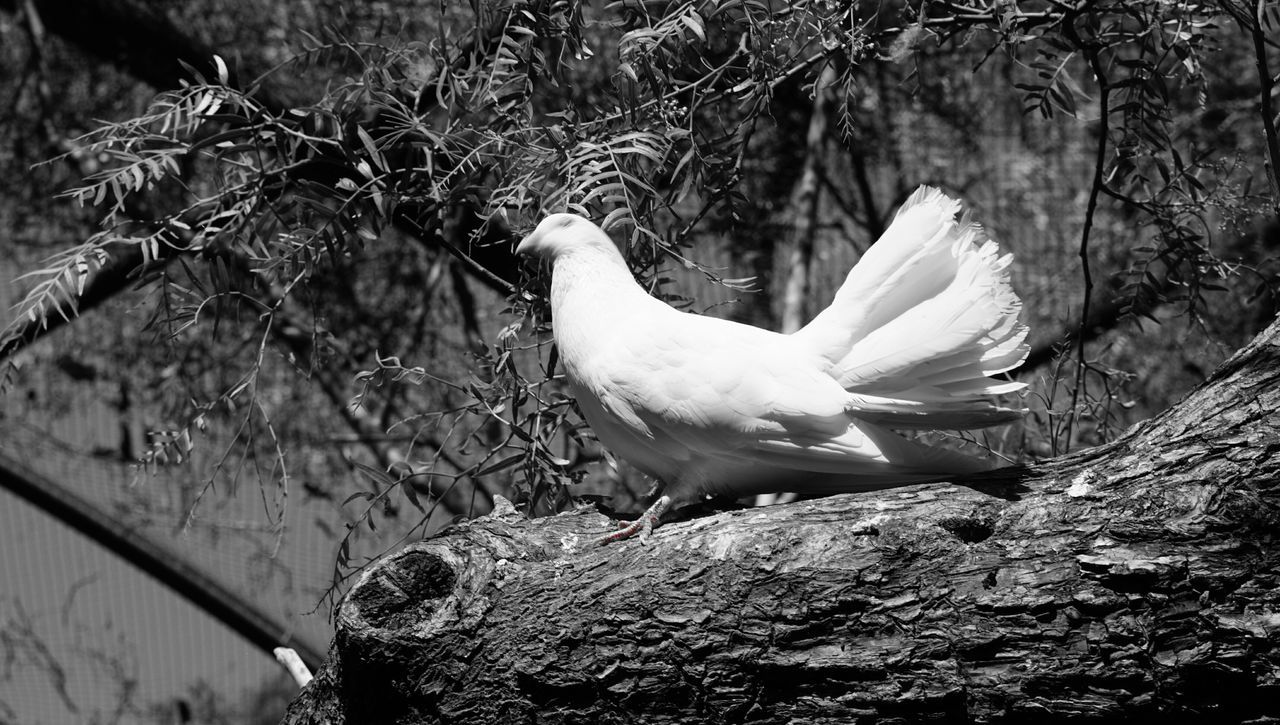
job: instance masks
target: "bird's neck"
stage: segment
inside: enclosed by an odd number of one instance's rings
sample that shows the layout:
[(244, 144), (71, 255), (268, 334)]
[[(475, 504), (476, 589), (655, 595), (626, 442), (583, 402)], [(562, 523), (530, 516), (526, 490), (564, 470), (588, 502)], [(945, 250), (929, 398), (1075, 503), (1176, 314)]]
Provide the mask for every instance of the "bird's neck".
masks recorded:
[(551, 302), (554, 315), (571, 309), (588, 310), (594, 307), (616, 307), (636, 304), (638, 298), (652, 299), (636, 282), (620, 253), (615, 249), (590, 247), (572, 250), (558, 257), (554, 264), (551, 289)]

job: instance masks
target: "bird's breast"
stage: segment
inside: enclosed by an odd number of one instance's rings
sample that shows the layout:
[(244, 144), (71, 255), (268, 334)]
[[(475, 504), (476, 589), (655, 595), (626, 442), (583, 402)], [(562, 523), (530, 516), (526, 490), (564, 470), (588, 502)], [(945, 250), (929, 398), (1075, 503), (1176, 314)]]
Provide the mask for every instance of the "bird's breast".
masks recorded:
[(620, 355), (625, 358), (651, 325), (653, 316), (672, 313), (672, 309), (648, 295), (634, 281), (626, 268), (571, 258), (566, 260), (558, 260), (553, 273), (551, 296), (553, 332), (560, 357), (574, 383), (589, 384), (592, 378), (591, 371)]

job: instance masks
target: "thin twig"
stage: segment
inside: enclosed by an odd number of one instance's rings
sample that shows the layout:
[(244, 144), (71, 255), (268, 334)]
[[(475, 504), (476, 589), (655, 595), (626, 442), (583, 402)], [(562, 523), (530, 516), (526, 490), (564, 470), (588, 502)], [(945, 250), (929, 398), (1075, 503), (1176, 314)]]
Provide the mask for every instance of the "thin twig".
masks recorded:
[(1087, 384), (1086, 371), (1087, 367), (1086, 346), (1093, 282), (1089, 256), (1089, 243), (1099, 195), (1104, 185), (1104, 169), (1108, 145), (1109, 127), (1109, 98), (1111, 87), (1095, 46), (1082, 42), (1073, 25), (1066, 22), (1064, 29), (1070, 39), (1080, 47), (1094, 74), (1099, 87), (1099, 122), (1098, 141), (1095, 153), (1093, 176), (1083, 224), (1078, 252), (1083, 276), (1084, 287), (1079, 329), (1076, 341), (1077, 364), (1068, 432), (1068, 446), (1071, 431), (1079, 414), (1079, 401)]

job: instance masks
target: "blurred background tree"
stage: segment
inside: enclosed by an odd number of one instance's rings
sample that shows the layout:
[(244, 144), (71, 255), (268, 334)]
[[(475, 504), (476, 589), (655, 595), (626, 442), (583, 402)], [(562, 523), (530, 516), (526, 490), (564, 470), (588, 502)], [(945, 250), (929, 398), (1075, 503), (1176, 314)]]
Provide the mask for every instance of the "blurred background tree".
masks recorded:
[(485, 514), (498, 494), (538, 516), (593, 497), (625, 510), (648, 485), (624, 466), (611, 467), (561, 387), (543, 297), (546, 275), (519, 268), (512, 246), (546, 212), (571, 210), (594, 218), (615, 235), (642, 282), (678, 307), (788, 330), (814, 315), (916, 185), (933, 183), (962, 198), (1009, 252), (1034, 350), (1017, 376), (1032, 385), (1026, 423), (986, 432), (978, 443), (1015, 462), (1095, 444), (1167, 407), (1274, 316), (1280, 217), (1276, 120), (1280, 9), (1266, 2), (777, 2), (758, 0), (587, 3), (555, 1), (292, 3), (0, 0), (5, 112), (0, 211), (5, 252), (3, 300), (14, 307), (0, 343), (4, 399), (0, 453), (82, 492), (132, 528), (185, 541), (185, 554), (251, 600), (263, 600), (324, 648), (326, 607), (369, 559), (460, 518)]

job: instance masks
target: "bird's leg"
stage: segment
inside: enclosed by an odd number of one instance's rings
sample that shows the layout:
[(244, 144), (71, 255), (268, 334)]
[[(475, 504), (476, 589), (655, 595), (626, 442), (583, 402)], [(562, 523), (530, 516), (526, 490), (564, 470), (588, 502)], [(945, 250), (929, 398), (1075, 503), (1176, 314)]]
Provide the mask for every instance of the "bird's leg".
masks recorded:
[(600, 541), (601, 545), (629, 538), (638, 534), (641, 543), (645, 544), (653, 529), (658, 523), (660, 518), (669, 508), (672, 502), (670, 496), (662, 495), (637, 519), (614, 532), (604, 537)]

